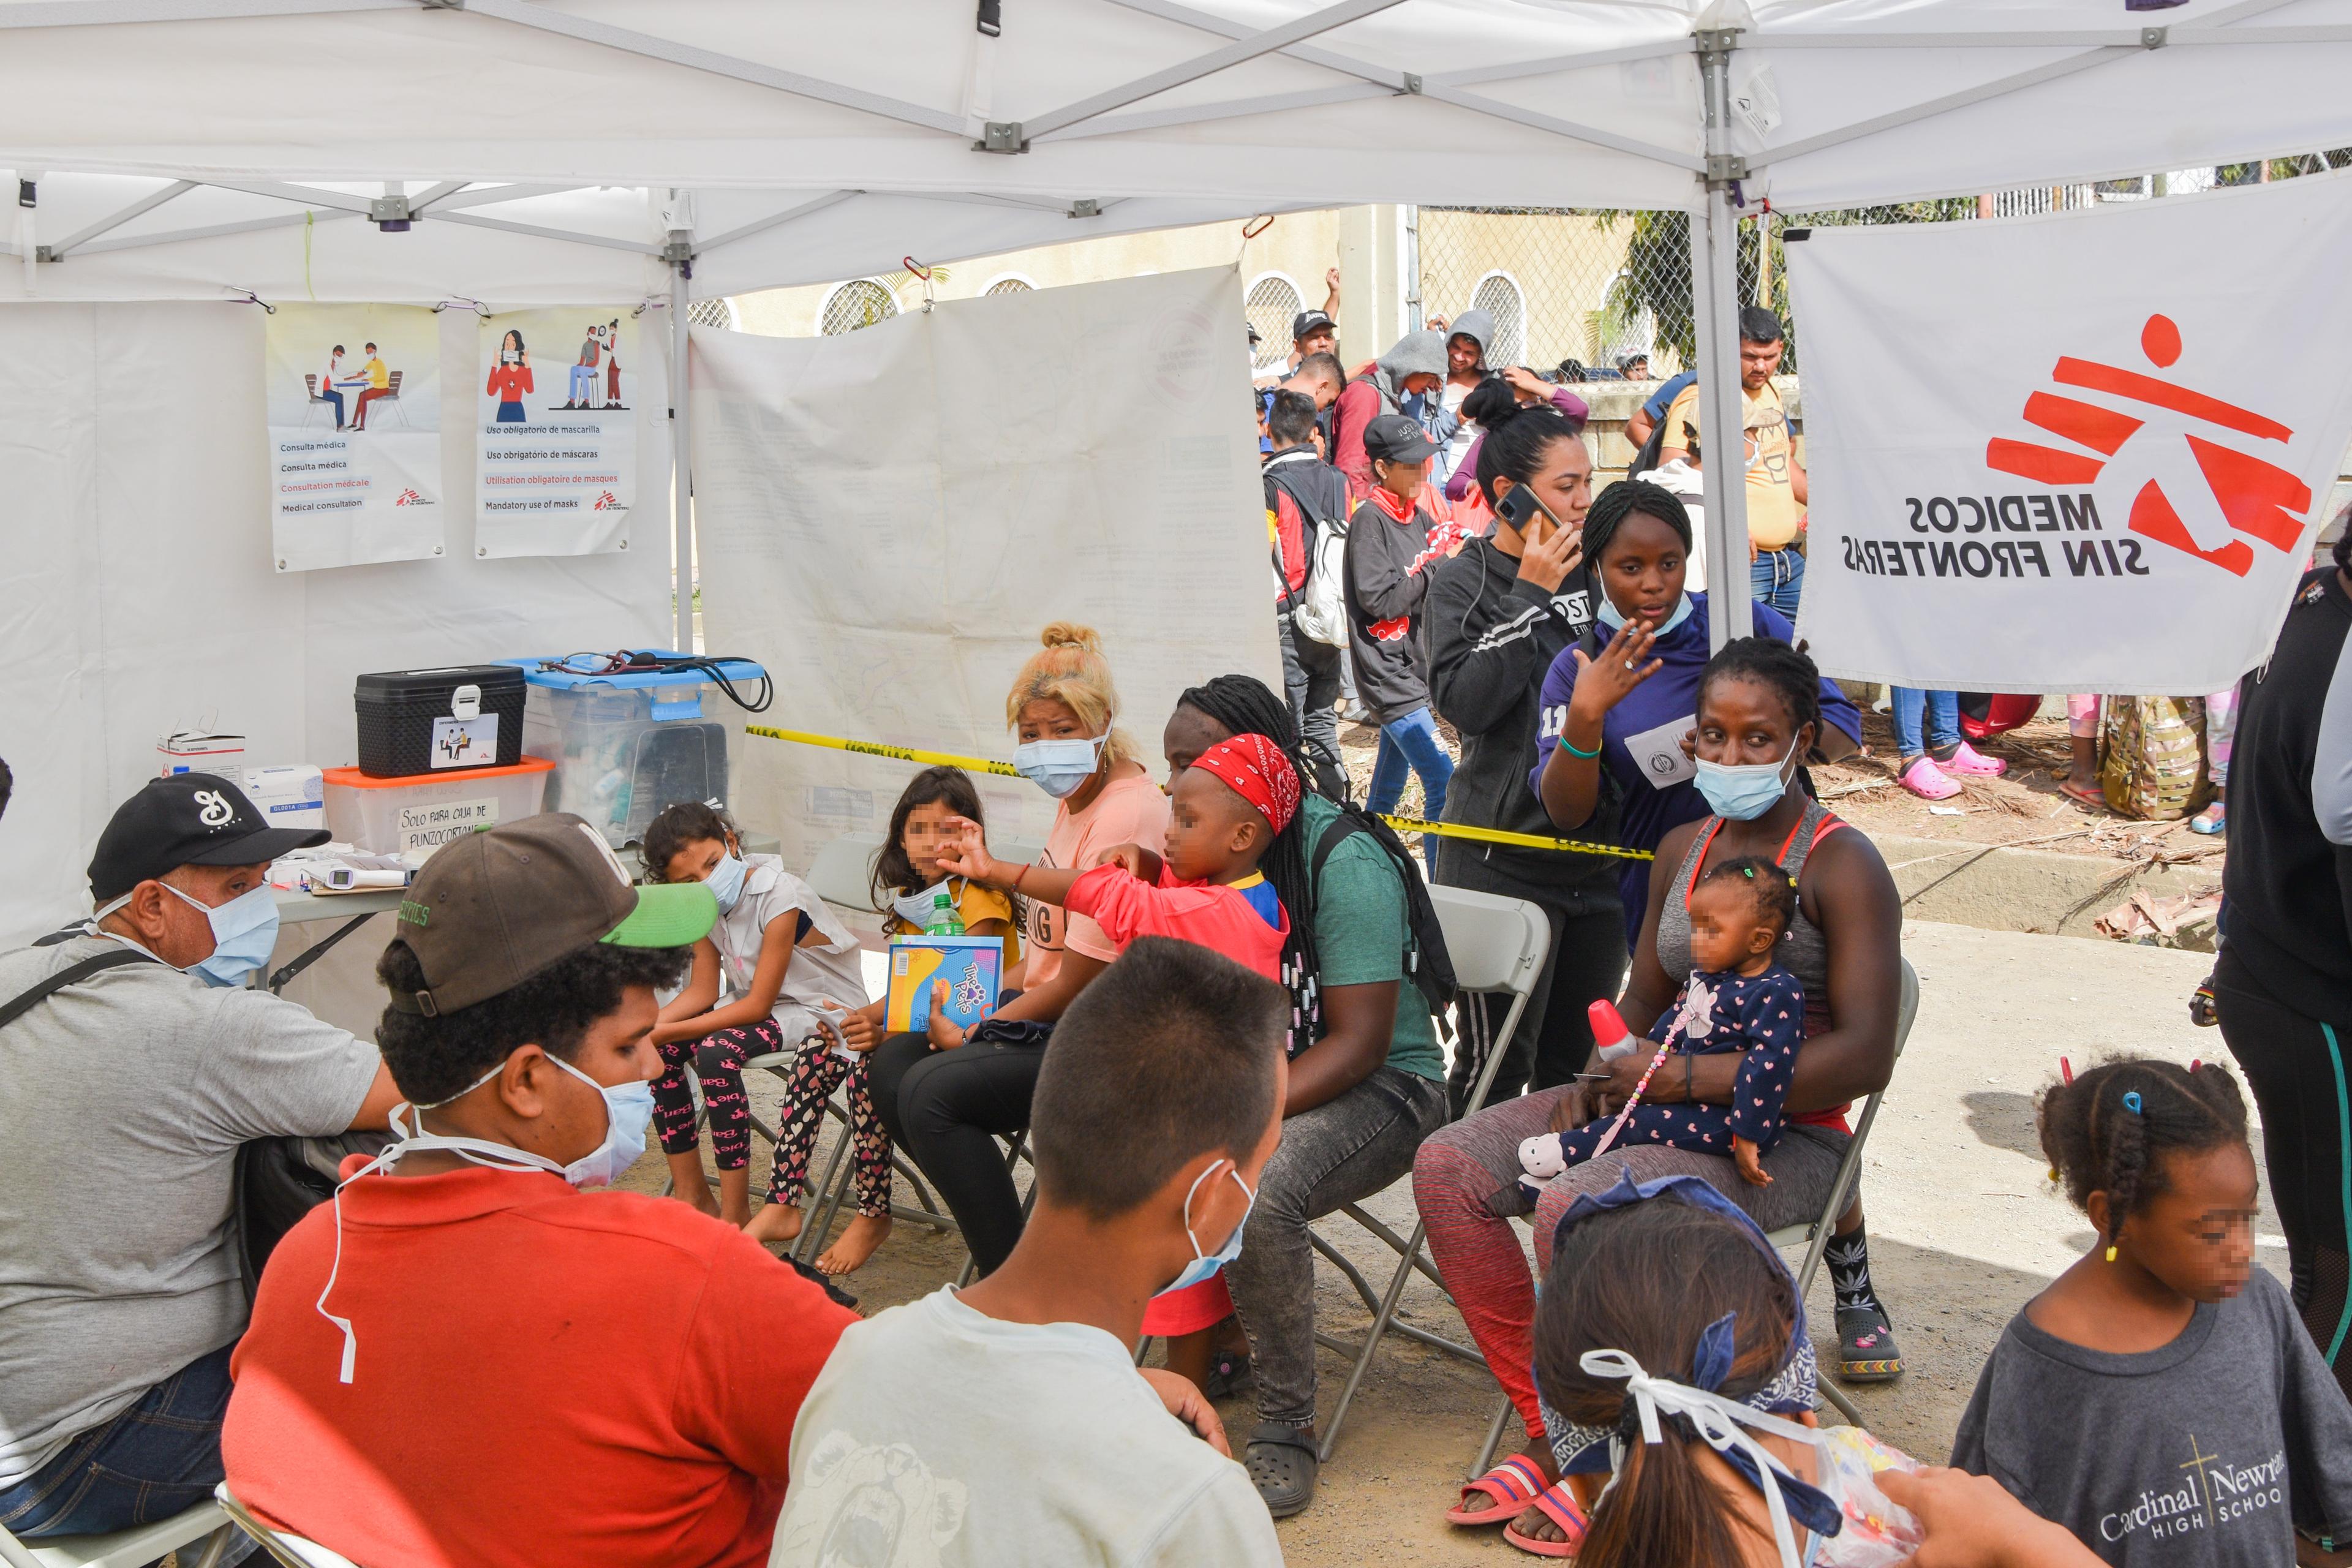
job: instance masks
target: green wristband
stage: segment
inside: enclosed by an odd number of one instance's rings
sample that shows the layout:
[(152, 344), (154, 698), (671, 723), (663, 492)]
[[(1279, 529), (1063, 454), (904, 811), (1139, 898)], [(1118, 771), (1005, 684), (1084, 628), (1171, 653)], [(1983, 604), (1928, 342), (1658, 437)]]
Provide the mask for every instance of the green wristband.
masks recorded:
[(1588, 752), (1576, 747), (1566, 738), (1564, 731), (1559, 739), (1558, 744), (1571, 755), (1583, 760), (1595, 760), (1601, 753), (1599, 748)]

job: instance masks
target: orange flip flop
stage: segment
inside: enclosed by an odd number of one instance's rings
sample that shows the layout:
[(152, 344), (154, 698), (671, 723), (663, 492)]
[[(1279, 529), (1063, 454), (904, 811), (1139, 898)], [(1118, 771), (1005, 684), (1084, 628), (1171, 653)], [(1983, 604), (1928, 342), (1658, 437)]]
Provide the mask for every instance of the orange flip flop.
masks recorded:
[(1516, 1455), (1496, 1465), (1486, 1475), (1464, 1485), (1461, 1489), (1463, 1504), (1480, 1494), (1495, 1499), (1496, 1507), (1467, 1512), (1459, 1505), (1444, 1516), (1449, 1523), (1470, 1527), (1507, 1524), (1542, 1493), (1547, 1483), (1539, 1468), (1524, 1455)]

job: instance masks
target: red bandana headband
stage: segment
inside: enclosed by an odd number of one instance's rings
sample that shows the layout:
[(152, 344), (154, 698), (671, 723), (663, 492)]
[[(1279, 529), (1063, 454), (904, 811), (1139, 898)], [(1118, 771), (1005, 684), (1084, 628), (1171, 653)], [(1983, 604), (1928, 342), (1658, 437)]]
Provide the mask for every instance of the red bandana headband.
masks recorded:
[(1293, 763), (1276, 743), (1263, 735), (1249, 733), (1233, 737), (1203, 752), (1192, 763), (1225, 784), (1265, 816), (1277, 835), (1285, 829), (1295, 816), (1300, 800), (1300, 784)]

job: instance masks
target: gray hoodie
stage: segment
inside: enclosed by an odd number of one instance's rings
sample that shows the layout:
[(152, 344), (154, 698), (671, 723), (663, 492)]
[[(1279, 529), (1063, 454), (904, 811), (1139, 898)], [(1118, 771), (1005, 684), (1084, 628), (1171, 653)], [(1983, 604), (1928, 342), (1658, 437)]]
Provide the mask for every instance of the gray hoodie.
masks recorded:
[[(1495, 322), (1489, 311), (1474, 308), (1462, 312), (1444, 334), (1447, 342), (1456, 334), (1471, 337), (1478, 345), (1483, 364), (1494, 341)], [(1490, 365), (1486, 369), (1497, 368)]]
[(1406, 376), (1422, 373), (1444, 376), (1448, 368), (1443, 334), (1433, 329), (1408, 333), (1375, 362), (1375, 367), (1367, 378), (1381, 395), (1383, 413), (1401, 412), (1402, 386)]

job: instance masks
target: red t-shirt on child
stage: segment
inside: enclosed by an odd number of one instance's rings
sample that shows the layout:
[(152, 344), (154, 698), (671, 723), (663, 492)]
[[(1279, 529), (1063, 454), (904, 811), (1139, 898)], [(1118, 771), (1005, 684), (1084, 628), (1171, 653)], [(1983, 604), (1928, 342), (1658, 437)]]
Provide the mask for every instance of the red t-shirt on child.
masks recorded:
[[(263, 1520), (362, 1562), (418, 1568), (530, 1568), (556, 1562), (609, 1568), (758, 1568), (765, 1563), (787, 1477), (797, 1408), (853, 1315), (737, 1230), (677, 1204), (634, 1194), (581, 1194), (553, 1174), (472, 1169), (425, 1177), (369, 1174), (341, 1192), (341, 1257), (337, 1268), (334, 1205), (322, 1204), (295, 1226), (273, 1252), (231, 1367), (236, 1384), (221, 1440), (229, 1488)], [(356, 1338), (352, 1382), (340, 1382), (344, 1337), (316, 1308), (334, 1268), (326, 1310), (351, 1321)]]

